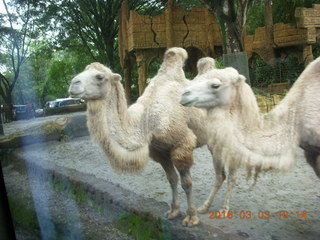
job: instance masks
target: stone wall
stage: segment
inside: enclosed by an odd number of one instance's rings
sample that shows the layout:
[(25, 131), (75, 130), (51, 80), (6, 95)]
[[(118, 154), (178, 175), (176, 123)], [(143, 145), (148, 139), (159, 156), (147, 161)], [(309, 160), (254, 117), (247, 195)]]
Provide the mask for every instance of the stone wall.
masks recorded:
[[(265, 61), (270, 62), (270, 59), (274, 57), (273, 52), (272, 54), (273, 49), (282, 48), (287, 48), (287, 52), (290, 52), (290, 47), (300, 46), (304, 49), (300, 54), (300, 59), (304, 61), (307, 65), (313, 58), (311, 45), (316, 43), (316, 42), (320, 37), (320, 4), (314, 4), (312, 8), (297, 8), (295, 12), (295, 16), (297, 21), (297, 26), (293, 26), (289, 24), (279, 23), (273, 25), (271, 29), (273, 36), (271, 40), (273, 42), (268, 42), (267, 33), (268, 30), (264, 27), (257, 28), (254, 35), (249, 35), (245, 37), (244, 46), (246, 51), (250, 53), (255, 52), (261, 56)], [(296, 52), (296, 49), (292, 50)]]
[(296, 8), (295, 12), (295, 16), (298, 28), (306, 28), (313, 27), (320, 28), (320, 4), (315, 4), (314, 3), (313, 8)]
[(140, 15), (135, 11), (131, 10), (129, 13), (129, 18), (127, 22), (128, 51), (139, 49), (167, 48), (167, 34), (168, 24), (169, 24), (172, 29), (172, 36), (171, 36), (174, 46), (185, 47), (195, 46), (202, 50), (209, 48), (213, 50), (215, 46), (221, 46), (222, 44), (218, 25), (212, 14), (208, 12), (208, 10), (204, 8), (194, 8), (189, 11), (185, 11), (177, 5), (174, 5), (172, 11), (172, 17), (169, 22), (168, 22), (166, 14), (171, 14), (165, 11), (160, 15), (153, 17), (145, 15)]

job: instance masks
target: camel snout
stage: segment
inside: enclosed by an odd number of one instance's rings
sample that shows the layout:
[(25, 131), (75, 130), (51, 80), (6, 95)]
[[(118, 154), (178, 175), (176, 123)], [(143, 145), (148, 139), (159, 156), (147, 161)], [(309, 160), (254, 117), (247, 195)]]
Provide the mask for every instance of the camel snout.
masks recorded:
[(197, 97), (194, 99), (189, 97), (189, 95), (192, 93), (190, 92), (186, 92), (185, 94), (184, 92), (180, 100), (180, 104), (184, 106), (190, 107), (194, 106), (194, 104), (198, 101), (198, 97)]
[(82, 97), (84, 90), (82, 86), (81, 88), (81, 81), (77, 79), (73, 79), (71, 82), (71, 83), (69, 87), (68, 92), (71, 97), (80, 97), (80, 94)]

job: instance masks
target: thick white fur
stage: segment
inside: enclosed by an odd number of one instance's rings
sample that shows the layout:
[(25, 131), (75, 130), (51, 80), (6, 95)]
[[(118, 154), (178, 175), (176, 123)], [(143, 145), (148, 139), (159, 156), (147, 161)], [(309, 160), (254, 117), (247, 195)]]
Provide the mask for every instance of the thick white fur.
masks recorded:
[(201, 100), (203, 94), (201, 92), (205, 92), (209, 86), (206, 82), (208, 82), (214, 78), (218, 78), (222, 83), (222, 85), (228, 87), (233, 92), (223, 104), (215, 105), (216, 99), (212, 106), (208, 102), (204, 107), (208, 108), (209, 118), (208, 132), (210, 140), (208, 144), (212, 150), (214, 155), (220, 159), (228, 166), (244, 166), (249, 168), (254, 167), (263, 170), (275, 169), (286, 171), (293, 167), (295, 163), (295, 149), (300, 144), (305, 144), (320, 147), (320, 101), (319, 95), (320, 87), (320, 57), (308, 66), (298, 79), (282, 102), (270, 112), (265, 115), (260, 114), (255, 96), (248, 84), (244, 82), (244, 77), (239, 74), (237, 78), (234, 77), (234, 71), (229, 68), (212, 70), (198, 77), (197, 82), (192, 86), (186, 89), (188, 96), (183, 96), (189, 100), (198, 98), (193, 103), (196, 107), (196, 102)]
[[(76, 76), (72, 81), (69, 90), (70, 94), (76, 96), (81, 97), (88, 100), (88, 125), (92, 138), (99, 143), (105, 152), (114, 168), (126, 172), (134, 172), (141, 169), (146, 165), (149, 154), (149, 150), (150, 144), (160, 151), (166, 150), (167, 151), (180, 145), (184, 142), (188, 142), (189, 145), (194, 147), (206, 144), (206, 133), (204, 124), (205, 118), (205, 112), (199, 109), (182, 107), (179, 103), (179, 99), (183, 89), (190, 85), (190, 81), (186, 79), (182, 68), (187, 57), (187, 53), (184, 49), (178, 48), (171, 48), (165, 53), (164, 60), (156, 76), (150, 80), (150, 83), (142, 96), (138, 99), (136, 103), (127, 108), (127, 103), (124, 95), (124, 91), (120, 81), (119, 75), (115, 74), (108, 68), (99, 63), (93, 63), (87, 66), (85, 71)], [(104, 85), (99, 88), (94, 89), (93, 79), (95, 74), (100, 74), (105, 76), (108, 80)], [(85, 88), (86, 92), (79, 95), (76, 94), (77, 91), (81, 92)], [(78, 90), (78, 85), (81, 80), (81, 90)], [(115, 76), (118, 80), (112, 80)], [(190, 131), (192, 127), (195, 131)]]
[(161, 164), (165, 171), (171, 187), (173, 198), (170, 211), (166, 214), (169, 219), (180, 216), (177, 185), (178, 177), (175, 169), (179, 170), (181, 184), (186, 193), (188, 205), (187, 214), (183, 221), (183, 225), (192, 226), (198, 224), (199, 220), (192, 199), (192, 182), (190, 174), (190, 169), (193, 163), (192, 152), (194, 148), (206, 144), (207, 136), (205, 124), (206, 114), (204, 110), (193, 108), (186, 108), (178, 103), (183, 89), (190, 85), (190, 81), (186, 79), (182, 68), (187, 57), (187, 52), (181, 48), (171, 48), (166, 51), (163, 62), (156, 76), (150, 80), (149, 84), (142, 96), (136, 102), (128, 108), (123, 88), (120, 82), (121, 76), (114, 73), (108, 68), (99, 63), (90, 64), (86, 69), (72, 80), (69, 90), (70, 95), (74, 97), (80, 97), (88, 101), (87, 110), (87, 122), (90, 133), (94, 140), (98, 142), (104, 151), (113, 168), (125, 172), (135, 172), (144, 168), (150, 155), (153, 159)]

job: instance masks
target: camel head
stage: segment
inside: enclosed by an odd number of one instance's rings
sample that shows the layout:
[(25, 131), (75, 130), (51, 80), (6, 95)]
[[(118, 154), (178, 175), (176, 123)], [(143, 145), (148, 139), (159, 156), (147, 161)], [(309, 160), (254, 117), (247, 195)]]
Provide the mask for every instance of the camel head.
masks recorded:
[(235, 96), (236, 92), (236, 85), (245, 80), (245, 77), (239, 74), (237, 70), (231, 67), (223, 69), (213, 69), (195, 77), (193, 84), (184, 90), (183, 94), (181, 98), (180, 103), (185, 106), (192, 106), (202, 108), (209, 108), (222, 107), (228, 105), (232, 100)]
[(71, 97), (80, 98), (87, 100), (96, 100), (103, 99), (110, 95), (110, 91), (113, 83), (121, 80), (121, 76), (119, 74), (113, 73), (110, 69), (103, 65), (99, 63), (95, 62), (87, 66), (84, 71), (79, 74), (72, 79), (70, 86), (68, 91)]

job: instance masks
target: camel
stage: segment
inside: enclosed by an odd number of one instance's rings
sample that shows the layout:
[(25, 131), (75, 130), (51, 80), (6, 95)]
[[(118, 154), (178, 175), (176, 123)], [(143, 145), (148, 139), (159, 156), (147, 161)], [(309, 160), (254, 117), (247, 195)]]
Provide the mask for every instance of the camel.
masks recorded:
[(91, 137), (100, 144), (113, 168), (122, 172), (128, 173), (140, 171), (146, 166), (149, 156), (163, 167), (172, 190), (172, 200), (171, 207), (166, 216), (170, 219), (180, 216), (177, 185), (178, 181), (178, 176), (175, 169), (179, 172), (182, 186), (187, 196), (188, 207), (186, 216), (183, 220), (183, 225), (191, 227), (199, 223), (197, 212), (192, 200), (192, 182), (190, 171), (193, 161), (192, 153), (195, 148), (206, 144), (207, 140), (205, 124), (206, 114), (204, 110), (196, 108), (186, 108), (178, 103), (183, 89), (191, 84), (185, 77), (183, 69), (184, 63), (187, 58), (187, 52), (181, 48), (170, 48), (165, 52), (163, 62), (156, 76), (151, 79), (142, 96), (128, 108), (121, 82), (121, 76), (100, 63), (93, 63), (87, 66), (84, 71), (73, 78), (68, 92), (71, 96), (87, 100), (87, 124)]
[(316, 174), (320, 179), (320, 100), (319, 96), (320, 86), (320, 56), (308, 66), (299, 77), (281, 103), (267, 114), (261, 114), (253, 91), (245, 81), (245, 77), (240, 75), (235, 68), (214, 69), (196, 77), (193, 85), (186, 88), (179, 102), (185, 106), (202, 108), (206, 109), (208, 116), (208, 145), (213, 157), (216, 174), (216, 181), (208, 198), (200, 208), (198, 212), (202, 213), (207, 212), (215, 196), (225, 179), (225, 167), (229, 167), (228, 184), (228, 189), (222, 209), (226, 213), (229, 209), (230, 195), (236, 180), (236, 172), (239, 167), (244, 167), (250, 170), (255, 167), (256, 173), (272, 169), (287, 171), (295, 165), (295, 152), (298, 145), (304, 150), (307, 162), (312, 166)]

